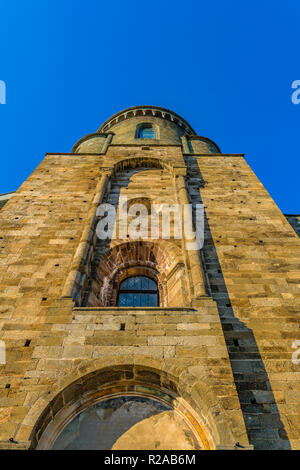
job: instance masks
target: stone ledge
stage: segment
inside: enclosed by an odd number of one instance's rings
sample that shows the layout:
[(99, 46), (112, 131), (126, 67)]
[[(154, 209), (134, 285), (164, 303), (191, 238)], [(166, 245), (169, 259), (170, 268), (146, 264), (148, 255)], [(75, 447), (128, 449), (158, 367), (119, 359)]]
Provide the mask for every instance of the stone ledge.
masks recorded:
[(0, 451), (3, 450), (28, 450), (30, 449), (32, 445), (31, 441), (24, 441), (16, 442), (4, 441), (0, 441)]
[(181, 311), (193, 312), (197, 311), (197, 308), (189, 307), (145, 307), (141, 308), (127, 307), (117, 307), (111, 306), (113, 307), (75, 307), (74, 306), (73, 311), (80, 311), (84, 312), (91, 311), (109, 311), (132, 312), (137, 313), (145, 311), (153, 311), (158, 312), (162, 311), (163, 312), (178, 311), (183, 312)]

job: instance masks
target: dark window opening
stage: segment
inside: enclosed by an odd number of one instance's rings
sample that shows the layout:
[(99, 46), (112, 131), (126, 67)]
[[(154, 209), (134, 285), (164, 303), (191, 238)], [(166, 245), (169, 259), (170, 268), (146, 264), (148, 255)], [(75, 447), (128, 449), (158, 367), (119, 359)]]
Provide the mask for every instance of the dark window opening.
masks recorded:
[(120, 285), (118, 296), (118, 300), (117, 304), (121, 307), (155, 307), (159, 306), (159, 301), (158, 288), (157, 284), (153, 279), (143, 276), (136, 276), (134, 277), (130, 277), (124, 280)]

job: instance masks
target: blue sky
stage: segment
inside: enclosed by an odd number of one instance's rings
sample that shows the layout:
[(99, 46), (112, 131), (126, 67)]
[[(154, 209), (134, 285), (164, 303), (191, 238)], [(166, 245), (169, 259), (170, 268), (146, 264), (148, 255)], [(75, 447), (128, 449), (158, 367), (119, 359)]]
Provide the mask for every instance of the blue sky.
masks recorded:
[(122, 109), (139, 104), (153, 104), (171, 109), (184, 117), (198, 133), (215, 140), (224, 153), (246, 153), (246, 160), (284, 213), (300, 213), (299, 181), (300, 157), (299, 141), (300, 105), (291, 103), (292, 82), (300, 78), (299, 42), (300, 30), (300, 2), (291, 0), (285, 2), (222, 0), (211, 1), (191, 0), (114, 1), (90, 0), (3, 0), (0, 4), (0, 80), (5, 81), (7, 88), (7, 104), (0, 106), (1, 165), (0, 193), (12, 191), (18, 188), (39, 163), (47, 152), (69, 152), (76, 141), (84, 135), (95, 131), (108, 117)]

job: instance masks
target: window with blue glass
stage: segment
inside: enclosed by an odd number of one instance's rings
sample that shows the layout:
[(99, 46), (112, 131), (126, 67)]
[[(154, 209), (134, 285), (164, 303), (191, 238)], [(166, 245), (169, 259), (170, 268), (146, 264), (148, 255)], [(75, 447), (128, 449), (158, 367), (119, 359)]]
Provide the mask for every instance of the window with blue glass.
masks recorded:
[(158, 287), (156, 282), (152, 279), (145, 276), (134, 276), (126, 279), (120, 284), (118, 296), (118, 306), (123, 307), (154, 307), (159, 306), (159, 302)]
[(142, 128), (141, 126), (138, 133), (138, 137), (144, 139), (156, 139), (156, 133), (151, 124), (147, 125), (143, 125)]

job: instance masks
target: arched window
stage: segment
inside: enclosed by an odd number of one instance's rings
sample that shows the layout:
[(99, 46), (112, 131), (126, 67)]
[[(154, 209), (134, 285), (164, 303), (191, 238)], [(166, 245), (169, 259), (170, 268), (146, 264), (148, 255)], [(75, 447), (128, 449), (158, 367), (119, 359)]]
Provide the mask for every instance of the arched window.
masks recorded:
[(152, 279), (144, 276), (134, 276), (126, 279), (120, 284), (118, 296), (118, 306), (123, 307), (154, 307), (159, 306), (159, 302), (158, 289), (157, 283)]
[(138, 138), (147, 139), (156, 139), (156, 133), (151, 124), (145, 124), (140, 127), (138, 133)]

